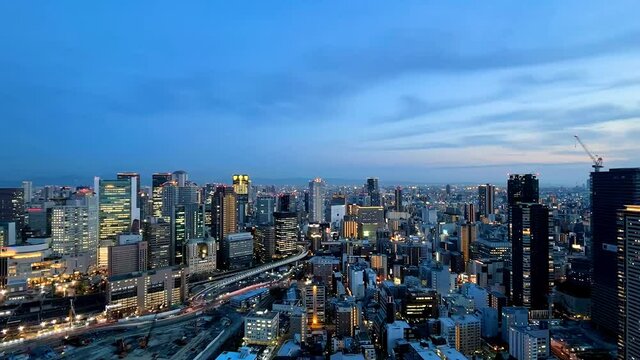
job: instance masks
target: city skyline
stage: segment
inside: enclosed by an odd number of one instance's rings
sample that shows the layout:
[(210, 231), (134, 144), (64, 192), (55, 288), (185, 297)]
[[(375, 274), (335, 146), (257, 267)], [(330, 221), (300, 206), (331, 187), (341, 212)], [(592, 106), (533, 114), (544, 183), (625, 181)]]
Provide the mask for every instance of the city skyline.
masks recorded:
[(539, 173), (544, 185), (584, 185), (592, 163), (572, 138), (579, 134), (594, 152), (604, 157), (605, 168), (633, 166), (633, 156), (640, 148), (633, 140), (640, 132), (640, 105), (634, 95), (640, 88), (640, 79), (632, 75), (638, 66), (640, 26), (635, 18), (640, 5), (629, 1), (614, 7), (601, 4), (578, 2), (538, 4), (534, 7), (505, 3), (454, 5), (411, 3), (389, 6), (355, 3), (341, 5), (308, 3), (292, 7), (268, 3), (243, 5), (196, 3), (184, 6), (139, 2), (123, 10), (110, 4), (83, 4), (70, 8), (47, 4), (5, 3), (0, 8), (5, 31), (0, 40), (5, 54), (0, 61), (0, 113), (6, 133), (0, 157), (5, 169), (2, 180), (7, 186), (29, 178), (37, 184), (60, 183), (90, 184), (91, 178), (127, 170), (143, 173), (143, 183), (153, 172), (186, 169), (197, 182), (225, 180), (233, 173), (248, 173), (255, 179), (329, 178), (362, 179), (375, 175), (384, 183), (504, 183), (508, 173)]

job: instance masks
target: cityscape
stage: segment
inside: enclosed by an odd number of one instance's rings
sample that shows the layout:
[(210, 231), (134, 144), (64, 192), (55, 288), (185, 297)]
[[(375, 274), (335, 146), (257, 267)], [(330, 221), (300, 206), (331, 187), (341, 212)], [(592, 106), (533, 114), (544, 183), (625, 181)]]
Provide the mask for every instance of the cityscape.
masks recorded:
[(392, 3), (336, 2), (223, 4), (219, 2), (107, 4), (26, 3), (0, 4), (2, 55), (0, 59), (0, 166), (0, 359), (333, 360), (575, 360), (640, 359), (640, 152), (639, 4), (622, 1), (617, 6), (585, 2), (549, 3)]

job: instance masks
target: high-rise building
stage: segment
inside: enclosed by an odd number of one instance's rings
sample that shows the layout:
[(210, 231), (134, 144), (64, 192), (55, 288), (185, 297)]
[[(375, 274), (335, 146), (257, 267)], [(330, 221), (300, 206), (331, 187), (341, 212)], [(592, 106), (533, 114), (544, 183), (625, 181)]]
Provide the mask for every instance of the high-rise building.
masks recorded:
[(303, 294), (302, 296), (303, 304), (307, 311), (307, 319), (310, 328), (317, 328), (325, 323), (326, 301), (326, 287), (321, 284), (308, 283), (302, 289)]
[(222, 242), (222, 261), (217, 265), (224, 269), (233, 270), (251, 267), (253, 259), (253, 244), (254, 240), (252, 234), (244, 231), (243, 233), (235, 233), (226, 235)]
[(109, 276), (128, 274), (134, 272), (143, 272), (147, 270), (148, 258), (148, 244), (144, 241), (139, 241), (139, 242), (120, 244), (108, 247), (108, 272)]
[(256, 213), (255, 211), (256, 221), (257, 225), (272, 225), (274, 220), (273, 215), (275, 207), (275, 197), (271, 195), (258, 195), (256, 203)]
[(449, 318), (440, 318), (441, 328), (441, 332), (443, 336), (447, 341), (449, 345), (455, 348), (466, 356), (471, 357), (481, 346), (481, 321), (474, 315), (454, 315)]
[(173, 212), (171, 218), (172, 260), (172, 265), (178, 265), (185, 264), (185, 249), (187, 242), (191, 239), (200, 238), (204, 238), (204, 205), (195, 203), (189, 204), (181, 204), (173, 206)]
[(172, 262), (171, 240), (172, 236), (171, 223), (167, 222), (161, 218), (151, 218), (143, 224), (143, 240), (148, 243), (148, 268), (152, 270), (170, 266)]
[(178, 187), (179, 186), (181, 187), (186, 186), (186, 185), (188, 181), (188, 174), (187, 172), (182, 170), (177, 170), (179, 171), (174, 171), (171, 175), (171, 180), (176, 182)]
[(296, 212), (296, 205), (295, 194), (289, 193), (282, 193), (278, 195), (277, 202), (277, 212)]
[(508, 181), (508, 205), (511, 206), (520, 203), (539, 203), (539, 182), (535, 174), (510, 174)]
[(236, 195), (232, 187), (221, 185), (222, 186), (217, 186), (212, 199), (212, 223), (211, 225), (212, 237), (218, 241), (221, 241), (229, 234), (237, 232), (237, 220)]
[(11, 222), (15, 223), (16, 238), (21, 238), (21, 234), (25, 224), (25, 213), (24, 194), (22, 188), (0, 188), (0, 222)]
[(495, 186), (488, 184), (478, 186), (479, 204), (479, 208), (478, 208), (480, 216), (487, 218), (492, 214), (493, 214), (494, 208)]
[(514, 359), (529, 360), (537, 360), (548, 359), (550, 347), (549, 340), (549, 328), (538, 328), (526, 326), (515, 326), (509, 328), (509, 353)]
[(276, 245), (276, 241), (275, 228), (273, 225), (258, 225), (256, 228), (256, 234), (255, 232), (256, 239), (261, 245), (264, 250), (264, 257), (266, 261), (273, 258), (275, 254)]
[(512, 256), (510, 277), (511, 283), (510, 287), (512, 304), (516, 306), (524, 306), (532, 310), (549, 310), (549, 297), (554, 284), (553, 253), (554, 238), (553, 233), (553, 218), (548, 207), (535, 203), (520, 203), (510, 207), (510, 220), (509, 235), (512, 245)]
[(617, 278), (618, 248), (616, 242), (618, 236), (617, 213), (620, 209), (624, 209), (626, 205), (640, 205), (640, 168), (623, 168), (591, 173), (591, 203), (592, 213), (591, 217), (593, 261), (592, 290), (592, 322), (601, 329), (611, 334), (616, 334), (619, 329), (618, 325)]
[(325, 185), (324, 181), (320, 178), (316, 178), (309, 182), (309, 222), (324, 222), (325, 206)]
[(212, 237), (206, 237), (204, 238), (194, 238), (189, 240), (185, 246), (186, 252), (186, 259), (185, 264), (188, 265), (190, 275), (194, 274), (211, 273), (217, 269), (217, 245)]
[(295, 252), (298, 238), (298, 222), (296, 213), (290, 212), (274, 212), (275, 244), (275, 253), (280, 256), (286, 255)]
[(22, 183), (23, 193), (24, 203), (26, 204), (31, 203), (31, 202), (33, 198), (33, 185), (32, 181), (23, 181)]
[(628, 205), (618, 212), (618, 235), (617, 239), (618, 253), (618, 272), (617, 291), (619, 308), (618, 359), (640, 359), (640, 322), (640, 263), (636, 260), (640, 258), (640, 205)]
[(118, 235), (130, 232), (134, 220), (139, 219), (139, 210), (136, 205), (137, 195), (136, 182), (130, 178), (115, 180), (102, 180), (96, 176), (94, 188), (98, 198), (98, 238), (99, 242), (98, 263), (99, 266), (108, 266), (108, 247), (114, 245)]
[(469, 223), (475, 223), (476, 221), (476, 212), (475, 205), (472, 203), (465, 203), (463, 209), (463, 215), (465, 220)]
[(163, 185), (167, 182), (171, 181), (171, 173), (154, 173), (152, 176), (152, 216), (158, 218), (162, 217), (163, 191)]
[(236, 174), (232, 176), (233, 188), (237, 198), (237, 218), (238, 224), (247, 224), (247, 217), (249, 214), (249, 200), (250, 196), (251, 182), (249, 176), (245, 175)]
[(86, 203), (82, 204), (78, 204), (56, 205), (51, 208), (51, 246), (54, 254), (61, 256), (70, 255), (88, 254), (92, 260), (92, 264), (96, 264), (98, 248), (98, 206), (96, 197), (92, 196), (86, 198)]
[(476, 241), (477, 233), (475, 224), (460, 224), (459, 245), (459, 249), (463, 257), (465, 269), (471, 257), (471, 245)]
[(399, 185), (395, 190), (395, 210), (399, 212), (402, 212), (403, 210), (403, 196), (402, 189)]
[(367, 207), (359, 207), (358, 211), (359, 229), (363, 238), (367, 238), (371, 241), (375, 241), (377, 234), (378, 229), (384, 228), (385, 224), (384, 219), (384, 208), (381, 206), (369, 206)]
[(379, 183), (378, 178), (368, 178), (366, 182), (366, 192), (370, 199), (370, 206), (382, 206), (379, 187)]
[(351, 337), (355, 337), (355, 332), (358, 327), (359, 323), (359, 319), (358, 308), (354, 302), (350, 301), (342, 301), (336, 305), (335, 315), (336, 319), (335, 334), (338, 336)]

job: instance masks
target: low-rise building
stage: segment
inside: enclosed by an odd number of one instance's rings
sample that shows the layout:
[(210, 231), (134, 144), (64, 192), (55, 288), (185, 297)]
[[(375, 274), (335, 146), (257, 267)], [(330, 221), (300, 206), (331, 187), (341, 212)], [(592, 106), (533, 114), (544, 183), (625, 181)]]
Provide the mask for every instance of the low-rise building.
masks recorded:
[(272, 345), (277, 342), (279, 326), (279, 313), (270, 311), (255, 311), (245, 317), (244, 326), (244, 339), (247, 344)]

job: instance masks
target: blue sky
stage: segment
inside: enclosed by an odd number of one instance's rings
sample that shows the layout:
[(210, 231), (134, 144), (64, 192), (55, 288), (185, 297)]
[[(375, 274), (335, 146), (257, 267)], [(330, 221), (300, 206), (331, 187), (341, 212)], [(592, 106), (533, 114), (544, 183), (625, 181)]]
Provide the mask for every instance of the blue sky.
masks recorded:
[(638, 166), (640, 123), (640, 3), (636, 1), (598, 2), (583, 1), (455, 2), (286, 1), (224, 2), (115, 1), (105, 2), (5, 1), (0, 4), (0, 62), (1, 180), (83, 178), (123, 171), (150, 172), (185, 169), (199, 182), (228, 179), (231, 173), (245, 172), (262, 179), (325, 177), (351, 179), (378, 176), (382, 181), (467, 182), (503, 182), (508, 172), (537, 172), (546, 184), (583, 184), (590, 168), (588, 157), (574, 144), (573, 135), (578, 133), (594, 151), (604, 156), (606, 167)]

